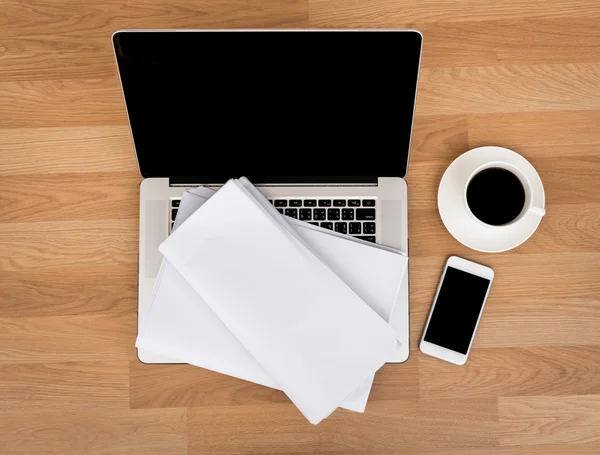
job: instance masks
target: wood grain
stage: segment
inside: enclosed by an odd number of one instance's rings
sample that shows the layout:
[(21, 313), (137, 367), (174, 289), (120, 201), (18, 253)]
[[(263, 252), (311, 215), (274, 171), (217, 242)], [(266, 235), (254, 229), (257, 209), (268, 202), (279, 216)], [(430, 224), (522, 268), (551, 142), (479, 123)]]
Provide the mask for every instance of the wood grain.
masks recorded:
[(17, 415), (0, 414), (0, 437), (3, 443), (3, 453), (11, 454), (54, 453), (68, 455), (88, 454), (93, 455), (113, 454), (118, 455), (129, 455), (133, 453), (140, 453), (154, 455), (186, 453), (186, 434), (187, 426), (186, 409), (138, 410), (83, 410), (72, 412), (61, 412), (43, 411), (22, 413)]
[(115, 125), (126, 125), (127, 118), (123, 109), (124, 104), (118, 81), (113, 77), (108, 78), (51, 80), (29, 80), (0, 82), (0, 96), (5, 101), (0, 107), (0, 120), (2, 125), (9, 128), (28, 127), (94, 126)]
[(102, 361), (135, 359), (134, 343), (136, 334), (137, 317), (135, 313), (119, 316), (89, 315), (0, 318), (0, 341), (3, 348), (0, 353), (0, 362), (47, 362), (79, 360)]
[[(283, 392), (187, 365), (145, 365), (133, 360), (130, 365), (131, 384), (130, 388), (131, 408), (190, 407), (225, 406), (262, 404), (266, 407), (270, 404), (288, 402)], [(418, 356), (413, 356), (403, 365), (386, 365), (377, 374), (368, 402), (415, 398), (420, 398), (419, 382)]]
[(470, 355), (469, 363), (463, 368), (455, 368), (450, 364), (442, 364), (432, 357), (421, 356), (419, 363), (419, 371), (421, 378), (419, 385), (422, 398), (472, 398), (498, 396), (541, 396), (568, 395), (575, 393), (596, 394), (600, 393), (600, 346), (549, 346), (551, 347), (473, 349)]
[(62, 179), (62, 174), (76, 173), (80, 174), (108, 172), (120, 175), (123, 171), (128, 171), (139, 178), (134, 150), (128, 126), (115, 126), (48, 128), (6, 128), (0, 130), (0, 151), (2, 158), (2, 165), (0, 169), (0, 175), (35, 175), (41, 177), (47, 177), (58, 174), (57, 179)]
[[(1, 454), (176, 454), (241, 453), (391, 455), (571, 455), (600, 453), (600, 21), (600, 4), (594, 0), (405, 0), (254, 0), (180, 0), (86, 1), (4, 0), (0, 17), (0, 446)], [(185, 365), (144, 365), (137, 360), (134, 345), (137, 328), (137, 252), (140, 179), (109, 38), (115, 30), (127, 28), (251, 28), (255, 27), (411, 27), (423, 31), (424, 47), (408, 177), (411, 254), (411, 356), (405, 364), (387, 365), (377, 374), (365, 414), (339, 410), (317, 427), (310, 426), (282, 392)], [(508, 147), (521, 153), (537, 168), (545, 186), (547, 216), (530, 240), (510, 252), (494, 255), (475, 252), (461, 245), (445, 230), (437, 211), (437, 187), (446, 167), (467, 149), (490, 144)], [(467, 365), (458, 368), (419, 353), (418, 344), (444, 262), (451, 253), (493, 266), (497, 276)]]
[[(549, 18), (562, 19), (592, 17), (600, 15), (600, 11), (597, 4), (582, 0), (549, 0), (542, 4), (523, 0), (513, 0), (499, 3), (492, 0), (480, 0), (474, 1), (452, 0), (441, 3), (436, 0), (409, 0), (403, 3), (401, 9), (394, 0), (376, 0), (365, 2), (358, 1), (348, 4), (342, 0), (310, 0), (310, 23), (315, 26), (360, 27), (403, 27), (434, 23), (450, 23), (461, 22), (469, 25), (473, 22), (493, 20), (501, 20), (507, 23), (512, 20)], [(553, 31), (561, 34), (561, 29)]]
[(594, 43), (600, 33), (600, 29), (597, 18), (530, 18), (517, 18), (509, 20), (482, 20), (466, 22), (456, 22), (442, 21), (420, 25), (419, 29), (428, 41), (423, 53), (423, 67), (460, 67), (504, 64), (502, 65), (587, 62), (597, 62), (597, 52)]
[(0, 362), (0, 405), (3, 411), (0, 416), (7, 413), (16, 415), (20, 412), (33, 410), (52, 411), (58, 405), (60, 411), (86, 410), (102, 408), (127, 410), (128, 385), (127, 362), (59, 362), (49, 359), (50, 363), (10, 363)]
[(517, 398), (507, 397), (499, 398), (498, 403), (500, 426), (500, 441), (501, 445), (576, 443), (597, 443), (600, 450), (600, 435), (598, 431), (600, 424), (600, 395), (587, 395), (585, 396), (541, 397), (521, 397)]
[[(289, 402), (266, 408), (255, 405), (230, 407), (225, 415), (221, 407), (188, 408), (190, 441), (189, 454), (217, 453), (279, 453), (287, 451), (317, 453), (324, 451), (353, 452), (370, 452), (377, 453), (396, 450), (399, 446), (409, 450), (432, 447), (471, 447), (497, 445), (498, 427), (497, 403), (495, 399), (466, 400), (414, 400), (406, 399), (370, 403), (364, 415), (342, 410), (337, 411), (323, 423), (308, 430), (301, 428), (302, 416)], [(223, 432), (223, 426), (236, 429), (235, 433)]]
[(566, 64), (514, 65), (423, 69), (420, 76), (419, 99), (418, 112), (426, 112), (430, 115), (482, 114), (491, 113), (564, 110), (574, 106), (581, 110), (600, 108), (600, 94), (597, 89), (600, 84), (600, 63), (571, 63)]
[(90, 237), (90, 221), (43, 222), (21, 223), (15, 222), (0, 224), (0, 270), (23, 270), (59, 266), (108, 266), (122, 264), (135, 264), (137, 260), (136, 254), (138, 241), (138, 221), (133, 218), (121, 220), (100, 220), (92, 223), (98, 230), (96, 235)]
[(133, 360), (130, 365), (131, 388), (130, 392), (131, 408), (138, 408), (201, 407), (220, 406), (229, 406), (249, 404), (262, 404), (267, 408), (269, 403), (290, 403), (283, 392), (188, 365), (145, 365)]
[[(95, 175), (68, 174), (41, 176), (33, 180), (28, 176), (6, 176), (0, 182), (0, 220), (19, 222), (38, 221), (98, 220), (132, 218), (136, 219), (139, 215), (139, 203), (134, 202), (139, 191), (139, 175), (119, 173), (106, 174), (102, 173)], [(80, 187), (79, 191), (72, 190)]]
[(125, 314), (135, 314), (137, 310), (137, 266), (112, 265), (95, 267), (55, 267), (32, 270), (27, 272), (7, 271), (0, 273), (0, 317), (22, 317), (84, 315), (91, 314), (119, 316)]
[(593, 443), (588, 444), (569, 444), (567, 445), (559, 444), (532, 446), (524, 446), (520, 449), (522, 455), (596, 455), (598, 452), (598, 445)]

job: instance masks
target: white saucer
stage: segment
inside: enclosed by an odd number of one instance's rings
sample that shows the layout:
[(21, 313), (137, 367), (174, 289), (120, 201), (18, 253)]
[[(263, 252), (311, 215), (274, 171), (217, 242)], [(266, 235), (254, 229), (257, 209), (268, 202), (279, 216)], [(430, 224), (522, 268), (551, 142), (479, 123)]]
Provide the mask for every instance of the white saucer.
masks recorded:
[(454, 238), (467, 247), (483, 252), (500, 252), (509, 250), (518, 246), (527, 240), (535, 231), (541, 222), (542, 216), (536, 213), (528, 212), (519, 220), (510, 225), (502, 226), (492, 226), (486, 225), (476, 220), (469, 210), (464, 199), (465, 190), (469, 177), (479, 167), (491, 161), (502, 161), (510, 163), (520, 169), (530, 181), (532, 186), (532, 200), (535, 207), (545, 208), (545, 196), (542, 182), (535, 168), (523, 157), (517, 153), (505, 148), (493, 146), (486, 146), (473, 149), (466, 152), (453, 161), (444, 174), (440, 183), (438, 193), (438, 209), (445, 226)]

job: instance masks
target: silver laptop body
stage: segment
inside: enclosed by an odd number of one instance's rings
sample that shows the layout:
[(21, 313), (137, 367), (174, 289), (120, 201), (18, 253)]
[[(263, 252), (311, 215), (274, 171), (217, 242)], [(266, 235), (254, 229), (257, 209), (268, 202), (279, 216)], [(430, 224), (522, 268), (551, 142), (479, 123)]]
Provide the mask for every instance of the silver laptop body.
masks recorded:
[[(400, 78), (393, 82), (407, 87), (396, 87), (403, 97), (401, 106), (392, 106), (386, 115), (394, 116), (394, 109), (404, 109), (404, 114), (399, 117), (399, 150), (382, 153), (360, 150), (345, 155), (335, 154), (342, 158), (372, 160), (374, 164), (348, 163), (353, 173), (345, 176), (344, 162), (340, 164), (341, 170), (330, 176), (293, 176), (301, 173), (283, 171), (294, 168), (294, 160), (286, 156), (285, 148), (275, 154), (262, 165), (270, 170), (254, 179), (252, 173), (239, 169), (285, 214), (379, 243), (391, 246), (408, 253), (407, 185), (403, 177), (407, 168), (422, 42), (420, 33), (412, 30), (276, 31), (245, 30), (188, 31), (147, 30), (143, 31), (118, 31), (112, 37), (141, 174), (145, 177), (140, 186), (140, 207), (138, 327), (148, 305), (162, 258), (157, 247), (169, 235), (179, 200), (186, 189), (198, 186), (205, 186), (217, 189), (231, 176), (239, 176), (236, 169), (229, 174), (228, 169), (211, 169), (212, 155), (205, 152), (201, 163), (196, 167), (187, 162), (195, 152), (191, 151), (182, 156), (180, 150), (194, 146), (186, 142), (196, 142), (195, 135), (178, 144), (176, 150), (157, 153), (153, 146), (162, 142), (169, 144), (174, 131), (179, 131), (177, 138), (188, 135), (190, 130), (198, 134), (198, 143), (202, 144), (202, 120), (196, 128), (187, 124), (195, 109), (202, 109), (201, 105), (183, 106), (183, 101), (176, 100), (187, 112), (173, 111), (171, 95), (182, 100), (187, 97), (171, 93), (168, 88), (191, 83), (184, 75), (180, 83), (178, 69), (182, 73), (199, 72), (193, 76), (198, 84), (202, 84), (202, 72), (222, 68), (228, 62), (211, 62), (239, 46), (239, 42), (257, 39), (266, 47), (272, 42), (290, 41), (290, 61), (301, 60), (303, 47), (322, 48), (322, 41), (332, 40), (331, 49), (338, 49), (348, 41), (349, 54), (343, 54), (333, 72), (346, 61), (351, 68), (362, 63), (357, 51), (365, 41), (365, 53), (374, 48), (369, 40), (381, 41), (395, 51), (386, 53), (387, 58), (398, 60)], [(402, 341), (390, 362), (405, 362), (409, 356), (409, 282), (406, 273), (390, 323), (396, 330)], [(138, 349), (138, 359), (145, 363), (178, 363), (170, 359)], [(370, 167), (388, 169), (396, 164), (399, 168), (378, 176), (356, 177), (357, 173)], [(205, 61), (198, 70), (195, 66), (178, 68), (180, 60), (191, 56), (199, 61)], [(267, 57), (258, 68), (248, 66), (248, 71), (261, 72), (275, 60)], [(314, 159), (316, 169), (323, 152), (306, 152), (306, 159)], [(182, 125), (170, 123), (175, 112), (183, 117), (184, 130), (178, 130)], [(365, 67), (376, 73), (381, 56)], [(357, 143), (362, 139), (368, 145), (372, 138), (368, 132), (358, 136)], [(307, 144), (298, 144), (305, 148), (291, 155), (301, 160)], [(208, 46), (214, 50), (206, 56), (199, 50)], [(178, 163), (162, 165), (172, 159), (182, 162), (187, 161), (178, 168)], [(272, 164), (279, 156), (281, 152), (281, 166)], [(200, 104), (209, 95), (202, 93), (199, 99)], [(276, 54), (281, 47), (274, 45), (272, 52)], [(353, 115), (341, 123), (355, 121)], [(162, 103), (163, 109), (151, 110)], [(323, 116), (325, 125), (331, 117)], [(354, 129), (364, 123), (359, 119)], [(326, 163), (327, 169), (337, 169)], [(210, 77), (214, 91), (215, 80)], [(260, 154), (260, 150), (246, 152)], [(275, 67), (286, 65), (276, 62)], [(342, 75), (350, 72), (346, 67)], [(382, 110), (389, 109), (382, 103)], [(390, 135), (395, 141), (394, 130)]]

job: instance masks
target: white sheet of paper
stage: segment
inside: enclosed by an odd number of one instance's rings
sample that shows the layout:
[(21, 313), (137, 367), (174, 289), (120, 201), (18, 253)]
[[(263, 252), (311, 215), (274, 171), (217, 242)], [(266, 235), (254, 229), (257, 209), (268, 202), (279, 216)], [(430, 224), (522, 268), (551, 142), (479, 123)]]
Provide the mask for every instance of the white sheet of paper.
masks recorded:
[(265, 210), (238, 180), (229, 182), (182, 224), (160, 247), (160, 251), (211, 308), (218, 317), (312, 423), (317, 423), (328, 415), (363, 382), (385, 363), (395, 349), (396, 335), (393, 329), (382, 319), (325, 264)]
[[(279, 388), (275, 383), (193, 289), (167, 261), (163, 260), (153, 296), (136, 344), (140, 348), (170, 357), (176, 360), (209, 369), (270, 387)], [(353, 288), (383, 319), (388, 320), (398, 293), (397, 285), (401, 280), (406, 267), (407, 258), (396, 250), (378, 245), (369, 244), (289, 218), (297, 231), (346, 282), (353, 284)], [(175, 229), (203, 204), (215, 192), (205, 188), (195, 188), (184, 193), (175, 224)], [(364, 411), (372, 381), (371, 376), (342, 403), (341, 407), (360, 412)]]

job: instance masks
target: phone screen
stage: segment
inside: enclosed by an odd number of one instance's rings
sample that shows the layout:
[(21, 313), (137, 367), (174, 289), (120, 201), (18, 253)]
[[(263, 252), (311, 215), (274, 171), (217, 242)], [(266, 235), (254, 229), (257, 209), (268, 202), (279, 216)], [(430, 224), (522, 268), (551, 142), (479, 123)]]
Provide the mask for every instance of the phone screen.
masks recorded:
[(491, 280), (448, 266), (440, 288), (439, 294), (424, 337), (425, 341), (462, 354), (467, 354)]

